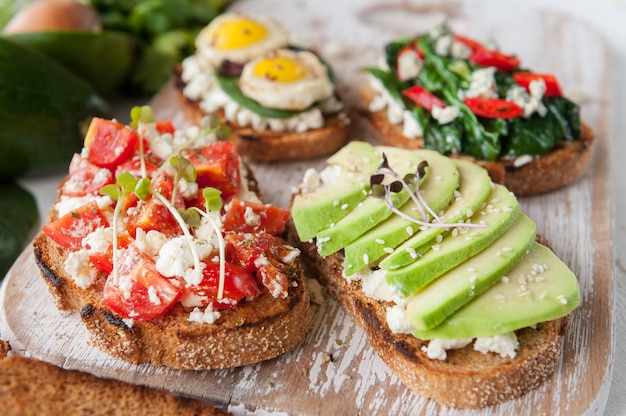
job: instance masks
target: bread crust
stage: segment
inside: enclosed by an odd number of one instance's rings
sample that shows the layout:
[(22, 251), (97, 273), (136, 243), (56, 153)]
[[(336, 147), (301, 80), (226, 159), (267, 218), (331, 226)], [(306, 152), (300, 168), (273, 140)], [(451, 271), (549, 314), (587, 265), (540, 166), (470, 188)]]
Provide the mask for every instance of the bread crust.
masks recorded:
[[(466, 155), (448, 155), (452, 157), (459, 157), (473, 162), (485, 168), (494, 182), (504, 185), (518, 196), (525, 196), (536, 195), (551, 191), (574, 182), (584, 174), (591, 160), (595, 135), (590, 126), (583, 123), (580, 140), (559, 142), (555, 148), (546, 154), (520, 167), (516, 167), (513, 160), (482, 161)], [(402, 126), (389, 123), (385, 110), (370, 113), (367, 109), (375, 94), (371, 88), (367, 87), (361, 90), (363, 101), (365, 107), (359, 111), (360, 115), (375, 132), (380, 140), (387, 145), (412, 149), (422, 148), (424, 144), (422, 138), (408, 139), (402, 133)]]
[(75, 370), (67, 370), (46, 362), (14, 355), (0, 359), (0, 413), (7, 416), (12, 415), (24, 416), (49, 414), (60, 415), (64, 414), (81, 415), (119, 415), (128, 414), (139, 415), (162, 414), (223, 416), (231, 414), (206, 402), (175, 395), (166, 391), (138, 385), (134, 385), (116, 380), (97, 377), (91, 374)]
[[(345, 112), (324, 116), (325, 124), (322, 128), (300, 132), (275, 132), (271, 130), (258, 131), (250, 127), (244, 127), (233, 121), (227, 121), (223, 110), (219, 110), (215, 113), (220, 119), (222, 123), (230, 126), (232, 133), (230, 139), (233, 143), (238, 153), (258, 162), (272, 162), (286, 160), (293, 160), (310, 159), (330, 154), (336, 151), (348, 142), (348, 133), (350, 121)], [(188, 120), (195, 124), (199, 124), (201, 120), (206, 114), (200, 107), (198, 101), (188, 99), (183, 93), (185, 82), (181, 79), (182, 69), (180, 65), (173, 70), (174, 85), (177, 92), (178, 104)]]
[[(85, 289), (78, 287), (64, 269), (64, 263), (69, 251), (51, 240), (45, 233), (41, 233), (33, 240), (34, 256), (43, 278), (58, 309), (78, 312), (89, 333), (91, 342), (113, 356), (134, 364), (147, 363), (187, 370), (202, 370), (242, 366), (277, 357), (296, 346), (308, 332), (311, 320), (310, 301), (305, 278), (299, 260), (288, 264), (285, 272), (291, 283), (286, 298), (274, 298), (265, 288), (254, 300), (242, 302), (235, 307), (221, 310), (219, 319), (213, 324), (200, 324), (187, 320), (193, 308), (184, 308), (179, 302), (162, 316), (147, 321), (134, 321), (132, 327), (110, 310), (103, 302), (103, 290), (107, 276), (100, 271), (92, 285)], [(247, 179), (249, 189), (259, 194), (256, 181), (249, 167)], [(52, 208), (46, 222), (54, 221), (56, 212)]]
[(429, 344), (410, 335), (392, 333), (386, 322), (386, 310), (388, 303), (366, 297), (361, 289), (361, 281), (348, 281), (342, 277), (343, 265), (343, 251), (322, 258), (318, 253), (314, 242), (299, 242), (294, 224), (292, 220), (288, 224), (289, 241), (302, 249), (302, 261), (306, 269), (326, 287), (331, 297), (338, 301), (366, 333), (373, 348), (390, 369), (410, 388), (425, 397), (433, 399), (444, 406), (463, 408), (482, 408), (516, 398), (541, 385), (554, 371), (562, 354), (562, 341), (570, 316), (539, 324), (536, 329), (526, 328), (516, 331), (519, 347), (515, 358), (503, 357), (494, 353), (483, 354), (474, 350), (472, 344), (460, 349), (449, 350), (445, 361), (429, 359), (427, 355), (421, 348)]

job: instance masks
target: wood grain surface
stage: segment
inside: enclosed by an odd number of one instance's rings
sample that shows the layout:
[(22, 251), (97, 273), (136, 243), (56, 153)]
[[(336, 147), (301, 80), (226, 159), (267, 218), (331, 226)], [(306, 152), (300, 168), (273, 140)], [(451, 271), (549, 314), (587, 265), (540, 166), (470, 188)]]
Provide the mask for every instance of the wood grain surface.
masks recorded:
[[(23, 253), (5, 279), (0, 292), (0, 332), (20, 354), (39, 358), (67, 368), (80, 369), (99, 375), (162, 388), (215, 402), (237, 414), (351, 415), (356, 414), (492, 415), (557, 415), (602, 414), (608, 394), (613, 356), (614, 299), (613, 216), (610, 188), (612, 174), (609, 109), (611, 101), (610, 80), (610, 55), (603, 39), (583, 22), (564, 14), (536, 9), (519, 9), (493, 1), (474, 1), (471, 8), (459, 2), (424, 3), (420, 2), (248, 0), (235, 3), (235, 9), (272, 15), (283, 21), (302, 42), (319, 49), (334, 66), (342, 94), (353, 108), (359, 107), (358, 92), (364, 78), (358, 68), (377, 63), (384, 43), (396, 36), (427, 31), (444, 12), (452, 29), (477, 39), (496, 38), (504, 52), (516, 52), (524, 64), (538, 71), (557, 74), (566, 93), (584, 98), (581, 115), (594, 129), (598, 137), (591, 167), (583, 179), (566, 188), (541, 196), (521, 199), (523, 209), (537, 223), (538, 231), (550, 240), (555, 252), (579, 276), (583, 304), (574, 314), (564, 345), (564, 355), (555, 375), (541, 387), (519, 399), (492, 408), (475, 411), (445, 409), (407, 389), (373, 352), (362, 330), (331, 299), (313, 307), (313, 325), (306, 339), (296, 349), (274, 360), (235, 369), (195, 372), (143, 365), (133, 365), (117, 360), (91, 346), (78, 316), (56, 310), (36, 267), (30, 247)], [(322, 167), (322, 160), (264, 165), (253, 164), (265, 201), (286, 207), (290, 192), (308, 167)], [(171, 85), (166, 87), (152, 102), (157, 117), (170, 117), (179, 125), (187, 123), (178, 112)], [(355, 118), (352, 138), (374, 140), (366, 128)]]

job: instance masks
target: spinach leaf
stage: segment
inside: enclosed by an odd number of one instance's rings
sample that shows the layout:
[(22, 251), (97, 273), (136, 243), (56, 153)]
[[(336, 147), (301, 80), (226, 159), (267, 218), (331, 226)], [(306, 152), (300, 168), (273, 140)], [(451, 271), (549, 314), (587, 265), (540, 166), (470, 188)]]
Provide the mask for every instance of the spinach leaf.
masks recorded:
[(408, 84), (401, 81), (390, 72), (385, 71), (381, 69), (372, 67), (367, 67), (362, 69), (369, 73), (381, 82), (384, 87), (396, 101), (400, 104), (403, 109), (406, 109), (406, 104), (402, 95), (402, 91), (409, 87)]
[(552, 115), (556, 118), (563, 128), (563, 138), (568, 141), (578, 140), (581, 134), (580, 113), (580, 109), (578, 105), (564, 97), (545, 97), (544, 103)]
[(424, 144), (426, 148), (438, 151), (443, 154), (458, 153), (462, 152), (462, 148), (463, 148), (461, 140), (464, 134), (464, 126), (462, 121), (458, 118), (447, 124), (441, 124), (436, 122), (430, 123), (427, 126), (424, 130)]
[(403, 48), (412, 42), (412, 38), (404, 37), (396, 39), (392, 42), (388, 43), (385, 47), (385, 60), (392, 73), (397, 73), (397, 57), (401, 49)]
[(274, 109), (263, 106), (256, 101), (244, 95), (237, 84), (238, 76), (222, 76), (215, 70), (214, 75), (220, 87), (227, 95), (241, 106), (263, 117), (267, 118), (284, 119), (292, 117), (302, 112), (303, 111), (298, 111)]
[(544, 117), (535, 114), (529, 118), (519, 117), (510, 121), (510, 133), (503, 144), (503, 154), (512, 155), (541, 155), (546, 153), (551, 150), (554, 146), (563, 136), (563, 129), (557, 118), (552, 113), (548, 112)]
[(18, 185), (12, 182), (0, 183), (0, 218), (0, 280), (3, 278), (15, 260), (19, 255), (29, 240), (31, 233), (38, 221), (39, 217), (36, 202), (33, 196), (27, 191)]

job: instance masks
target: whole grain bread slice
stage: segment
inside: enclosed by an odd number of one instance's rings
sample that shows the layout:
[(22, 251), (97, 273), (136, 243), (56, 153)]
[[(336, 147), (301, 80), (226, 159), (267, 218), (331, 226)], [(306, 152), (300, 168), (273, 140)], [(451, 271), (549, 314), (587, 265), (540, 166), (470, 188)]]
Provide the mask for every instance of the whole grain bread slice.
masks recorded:
[[(64, 263), (69, 251), (56, 243), (42, 232), (33, 241), (34, 255), (42, 276), (58, 309), (78, 312), (89, 333), (91, 342), (111, 355), (131, 363), (147, 363), (188, 370), (201, 370), (242, 366), (277, 357), (296, 346), (308, 332), (311, 317), (309, 295), (301, 265), (298, 260), (288, 264), (285, 272), (290, 281), (288, 296), (275, 298), (265, 289), (254, 299), (220, 311), (220, 318), (213, 324), (201, 324), (189, 321), (189, 315), (193, 308), (185, 308), (179, 302), (164, 315), (154, 319), (129, 323), (112, 312), (103, 302), (103, 290), (107, 276), (101, 272), (89, 288), (80, 288), (65, 271)], [(246, 168), (248, 188), (260, 195), (252, 170)], [(52, 222), (56, 217), (56, 211), (52, 208), (46, 222)]]
[[(220, 110), (215, 113), (220, 119), (222, 123), (230, 126), (232, 133), (230, 139), (233, 143), (238, 153), (258, 162), (272, 162), (276, 161), (309, 159), (333, 153), (347, 143), (350, 120), (346, 114), (342, 112), (325, 116), (325, 124), (321, 128), (299, 132), (292, 131), (276, 132), (269, 129), (259, 131), (247, 126), (241, 126), (236, 122), (226, 120), (224, 111)], [(182, 93), (186, 84), (181, 78), (182, 68), (179, 66), (174, 69), (173, 76), (178, 99), (178, 103), (187, 120), (195, 124), (200, 124), (201, 119), (207, 115), (201, 108), (198, 101), (190, 100)]]
[(562, 354), (562, 341), (570, 316), (539, 324), (534, 328), (526, 328), (516, 331), (519, 347), (515, 358), (503, 357), (494, 353), (484, 354), (474, 350), (472, 344), (460, 349), (449, 350), (445, 361), (430, 359), (422, 349), (429, 342), (417, 339), (411, 335), (392, 333), (386, 321), (386, 309), (390, 304), (367, 297), (362, 293), (360, 280), (348, 281), (343, 276), (343, 250), (323, 258), (318, 254), (315, 242), (299, 242), (294, 224), (292, 220), (288, 223), (289, 241), (302, 249), (302, 261), (307, 271), (327, 287), (330, 296), (336, 300), (365, 332), (372, 347), (387, 366), (410, 388), (425, 397), (434, 399), (443, 406), (463, 408), (482, 408), (516, 398), (541, 385), (554, 371)]
[[(574, 182), (584, 174), (591, 160), (593, 145), (595, 138), (593, 130), (583, 122), (580, 140), (559, 142), (555, 148), (548, 153), (521, 166), (516, 166), (514, 160), (504, 159), (497, 161), (486, 161), (478, 160), (470, 156), (457, 154), (448, 156), (465, 158), (485, 168), (494, 182), (504, 185), (518, 196), (526, 196), (539, 194), (554, 190)], [(402, 134), (402, 124), (390, 124), (385, 110), (371, 112), (367, 109), (375, 94), (371, 88), (367, 87), (361, 90), (364, 108), (359, 111), (361, 116), (376, 134), (380, 141), (387, 145), (412, 149), (423, 148), (424, 144), (422, 138), (409, 139)]]
[(207, 402), (175, 395), (169, 392), (145, 386), (131, 384), (117, 380), (97, 377), (86, 372), (65, 369), (43, 361), (16, 355), (5, 356), (9, 349), (7, 341), (0, 341), (0, 413), (7, 416), (54, 415), (148, 415), (162, 414), (220, 416), (231, 414)]

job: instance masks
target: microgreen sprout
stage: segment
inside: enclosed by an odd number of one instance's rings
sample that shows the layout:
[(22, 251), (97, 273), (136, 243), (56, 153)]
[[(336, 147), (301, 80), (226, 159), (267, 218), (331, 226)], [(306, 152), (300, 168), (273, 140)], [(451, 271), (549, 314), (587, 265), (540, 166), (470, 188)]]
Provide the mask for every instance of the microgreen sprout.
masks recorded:
[(130, 127), (137, 129), (139, 138), (139, 151), (142, 177), (146, 177), (147, 173), (145, 164), (143, 136), (142, 131), (142, 125), (145, 123), (150, 123), (154, 122), (152, 108), (149, 106), (136, 106), (131, 109), (130, 116), (131, 114), (131, 120)]
[(194, 210), (208, 220), (214, 231), (218, 239), (220, 270), (217, 300), (223, 299), (225, 276), (225, 243), (222, 235), (221, 228), (215, 221), (210, 214), (212, 212), (219, 212), (223, 204), (220, 190), (212, 187), (208, 187), (203, 190), (203, 196), (205, 199), (205, 212), (197, 208), (190, 208), (190, 210)]
[[(426, 173), (426, 169), (429, 164), (425, 161), (420, 162), (417, 167), (415, 173), (410, 173), (402, 177), (391, 167), (385, 154), (381, 154), (383, 159), (377, 170), (370, 178), (370, 185), (373, 196), (384, 200), (390, 210), (401, 217), (421, 226), (449, 228), (462, 226), (465, 227), (487, 227), (483, 224), (461, 223), (445, 223), (434, 211), (428, 204), (423, 197), (420, 191), (420, 182)], [(407, 215), (394, 205), (390, 194), (400, 192), (405, 189), (419, 212), (420, 219)], [(434, 219), (433, 223), (427, 220), (432, 217)], [(392, 177), (390, 182), (387, 177)]]
[(119, 175), (115, 184), (110, 184), (105, 186), (100, 189), (101, 195), (109, 196), (112, 200), (117, 201), (114, 211), (113, 218), (112, 235), (113, 279), (114, 283), (117, 284), (119, 278), (118, 253), (117, 221), (126, 196), (135, 191), (138, 181), (133, 175), (127, 172), (124, 172)]
[(169, 162), (170, 166), (174, 169), (175, 172), (173, 189), (171, 199), (171, 203), (174, 204), (174, 203), (180, 180), (182, 179), (188, 182), (196, 182), (196, 170), (193, 164), (187, 159), (179, 155), (175, 155), (169, 158)]

